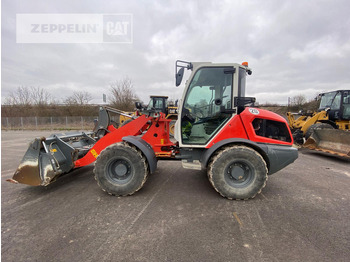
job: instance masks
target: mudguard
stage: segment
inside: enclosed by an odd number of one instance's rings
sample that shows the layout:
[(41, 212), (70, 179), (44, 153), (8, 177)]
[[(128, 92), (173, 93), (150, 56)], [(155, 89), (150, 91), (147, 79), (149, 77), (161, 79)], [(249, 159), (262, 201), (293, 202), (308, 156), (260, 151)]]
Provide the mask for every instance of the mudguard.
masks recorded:
[(150, 173), (154, 173), (157, 167), (157, 161), (155, 153), (151, 146), (145, 141), (142, 138), (134, 136), (127, 136), (122, 138), (123, 141), (127, 142), (132, 144), (142, 151), (142, 152), (145, 156), (148, 162), (150, 170)]
[(201, 159), (202, 168), (205, 169), (211, 156), (220, 148), (226, 145), (233, 144), (242, 144), (251, 147), (257, 151), (264, 159), (267, 165), (268, 169), (268, 175), (275, 173), (290, 164), (294, 162), (298, 157), (298, 150), (295, 148), (290, 146), (273, 144), (258, 143), (245, 139), (236, 139), (226, 139), (221, 141), (210, 148), (204, 153)]

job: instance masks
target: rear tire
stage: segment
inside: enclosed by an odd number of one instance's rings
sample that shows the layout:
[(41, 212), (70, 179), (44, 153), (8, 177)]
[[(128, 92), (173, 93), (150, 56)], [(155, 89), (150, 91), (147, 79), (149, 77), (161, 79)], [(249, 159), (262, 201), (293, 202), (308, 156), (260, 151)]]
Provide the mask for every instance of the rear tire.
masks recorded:
[(96, 160), (94, 170), (95, 178), (98, 184), (102, 189), (104, 191), (112, 195), (120, 196), (131, 195), (140, 190), (146, 181), (149, 173), (147, 161), (140, 151), (124, 142), (120, 142), (110, 146), (103, 150)]
[(312, 125), (311, 125), (307, 131), (306, 130), (305, 137), (306, 141), (312, 134), (315, 129), (326, 129), (326, 128), (330, 129), (334, 129), (335, 128), (331, 125), (326, 123), (316, 123)]
[(267, 179), (267, 173), (268, 171), (264, 160), (261, 155), (251, 148), (244, 146), (230, 146), (221, 150), (211, 158), (208, 168), (208, 174), (209, 180), (216, 191), (228, 199), (245, 199), (254, 198), (265, 187)]

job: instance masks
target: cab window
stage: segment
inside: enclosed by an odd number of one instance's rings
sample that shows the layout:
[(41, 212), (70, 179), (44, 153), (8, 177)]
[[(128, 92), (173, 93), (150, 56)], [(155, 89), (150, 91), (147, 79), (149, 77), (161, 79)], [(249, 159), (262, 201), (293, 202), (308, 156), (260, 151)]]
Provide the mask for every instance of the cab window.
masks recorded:
[(350, 91), (345, 91), (343, 97), (343, 119), (350, 119)]
[(206, 144), (210, 139), (224, 124), (231, 116), (231, 114), (224, 111), (232, 108), (232, 82), (233, 78), (232, 71), (228, 74), (224, 67), (222, 68), (202, 68), (198, 70), (192, 80), (184, 100), (181, 123), (182, 129), (182, 140), (183, 144)]
[(341, 96), (342, 96), (341, 92), (338, 92), (336, 96), (334, 98), (331, 108), (331, 110), (339, 110), (340, 108), (341, 100)]

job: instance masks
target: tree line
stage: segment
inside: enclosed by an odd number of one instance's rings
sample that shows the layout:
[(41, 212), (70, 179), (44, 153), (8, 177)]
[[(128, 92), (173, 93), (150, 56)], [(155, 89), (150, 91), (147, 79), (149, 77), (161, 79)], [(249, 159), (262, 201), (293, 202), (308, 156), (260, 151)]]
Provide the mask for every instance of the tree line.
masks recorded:
[[(2, 105), (2, 117), (30, 117), (35, 116), (39, 117), (56, 116), (97, 116), (98, 112), (97, 105), (91, 105), (92, 95), (86, 91), (76, 91), (71, 95), (66, 97), (61, 101), (57, 100), (47, 91), (43, 87), (24, 86), (20, 86), (6, 97)], [(108, 105), (115, 108), (128, 112), (133, 111), (135, 102), (140, 100), (134, 90), (134, 86), (130, 77), (125, 77), (121, 79), (111, 82), (109, 88)], [(308, 101), (304, 95), (299, 94), (290, 98), (287, 107), (279, 106), (284, 107), (277, 112), (283, 114), (288, 111), (296, 112), (301, 110), (308, 111), (306, 110), (314, 111), (318, 110), (319, 102), (316, 98)], [(278, 106), (267, 103), (260, 106), (269, 108)]]
[(319, 106), (320, 102), (317, 95), (313, 99), (307, 100), (306, 96), (301, 94), (291, 97), (289, 97), (288, 101), (288, 105), (284, 106), (277, 104), (269, 103), (259, 104), (259, 107), (267, 108), (272, 111), (275, 111), (271, 108), (279, 108), (278, 113), (283, 115), (287, 112), (289, 111), (293, 112), (306, 111), (317, 111)]
[[(4, 100), (2, 104), (2, 117), (24, 117), (35, 116), (39, 117), (54, 116), (96, 116), (98, 113), (97, 106), (89, 104), (93, 97), (88, 91), (76, 91), (71, 95), (66, 97), (60, 101), (51, 95), (48, 91), (41, 87), (25, 86), (19, 86), (16, 90), (12, 91)], [(133, 84), (131, 79), (127, 77), (111, 82), (109, 88), (108, 105), (128, 112), (134, 110), (135, 101), (139, 101), (139, 99), (135, 93)]]
[(293, 112), (302, 110), (305, 111), (317, 111), (319, 107), (320, 101), (318, 98), (318, 94), (315, 98), (308, 100), (306, 99), (305, 95), (300, 94), (295, 96), (294, 96), (289, 100), (288, 107), (289, 111), (293, 111)]

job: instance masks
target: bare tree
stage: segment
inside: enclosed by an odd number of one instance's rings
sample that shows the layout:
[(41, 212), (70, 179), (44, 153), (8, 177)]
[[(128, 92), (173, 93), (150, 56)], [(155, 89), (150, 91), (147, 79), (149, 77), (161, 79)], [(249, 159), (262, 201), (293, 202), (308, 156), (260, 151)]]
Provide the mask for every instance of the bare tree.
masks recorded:
[(5, 101), (5, 104), (10, 105), (26, 106), (35, 105), (35, 106), (46, 105), (50, 103), (51, 95), (41, 87), (25, 86), (21, 86), (16, 89), (16, 91), (11, 92)]
[(30, 87), (30, 95), (33, 105), (40, 106), (48, 105), (49, 104), (51, 99), (51, 95), (46, 91), (42, 88), (38, 87)]
[(121, 110), (128, 111), (133, 111), (134, 109), (134, 105), (135, 101), (138, 101), (139, 99), (135, 93), (134, 93), (132, 81), (130, 78), (126, 77), (122, 79), (115, 81), (110, 84), (110, 87), (112, 98), (109, 99), (109, 101), (112, 106)]
[(305, 95), (300, 94), (298, 95), (297, 95), (291, 98), (291, 104), (292, 106), (297, 107), (301, 109), (303, 106), (307, 101)]
[(28, 106), (32, 104), (30, 89), (29, 88), (24, 86), (19, 86), (16, 91), (11, 92), (5, 101), (5, 104), (9, 105), (13, 105)]
[(85, 105), (89, 103), (92, 99), (92, 98), (91, 94), (85, 91), (77, 91), (79, 92), (74, 92), (72, 96), (70, 96), (65, 99), (64, 103), (68, 105)]

